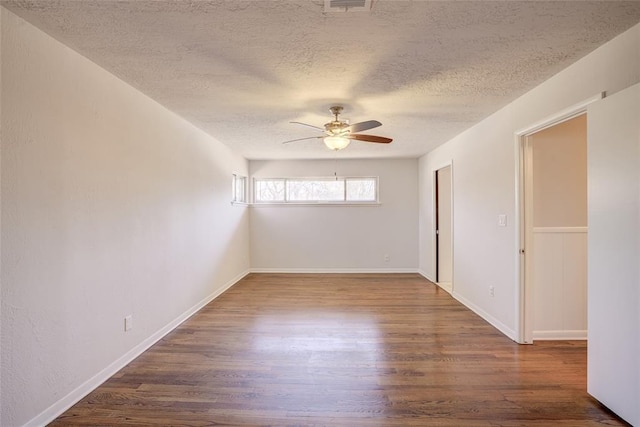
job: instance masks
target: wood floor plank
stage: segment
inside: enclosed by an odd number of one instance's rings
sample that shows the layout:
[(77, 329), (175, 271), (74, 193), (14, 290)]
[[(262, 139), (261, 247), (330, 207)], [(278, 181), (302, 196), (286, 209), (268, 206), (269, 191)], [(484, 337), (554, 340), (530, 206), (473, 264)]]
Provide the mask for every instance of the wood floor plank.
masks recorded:
[(53, 426), (81, 425), (266, 426), (555, 426), (626, 425), (586, 393), (586, 343), (577, 341), (538, 342), (530, 347), (517, 345), (432, 283), (415, 274), (351, 274), (347, 275), (251, 274), (231, 288), (54, 421)]

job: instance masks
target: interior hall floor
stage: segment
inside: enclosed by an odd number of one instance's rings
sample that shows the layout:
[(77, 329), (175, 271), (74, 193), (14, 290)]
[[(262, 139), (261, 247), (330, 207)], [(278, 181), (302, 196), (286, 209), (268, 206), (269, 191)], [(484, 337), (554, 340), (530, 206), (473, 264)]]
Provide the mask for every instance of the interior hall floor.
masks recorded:
[(518, 345), (435, 285), (415, 274), (250, 274), (201, 310), (53, 422), (55, 426), (79, 425), (266, 426), (552, 426), (625, 425), (622, 421), (586, 393), (586, 342), (574, 341), (537, 342), (533, 345)]

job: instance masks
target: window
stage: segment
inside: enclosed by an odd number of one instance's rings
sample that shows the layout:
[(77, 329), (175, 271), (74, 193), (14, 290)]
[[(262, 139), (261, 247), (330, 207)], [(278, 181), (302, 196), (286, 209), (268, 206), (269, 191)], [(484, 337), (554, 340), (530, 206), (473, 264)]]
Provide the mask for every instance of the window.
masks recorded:
[(254, 200), (257, 202), (285, 202), (285, 179), (269, 179), (267, 180), (255, 180), (255, 196)]
[(244, 176), (233, 174), (232, 189), (232, 203), (247, 203), (247, 185), (246, 187), (247, 178), (248, 177)]
[(377, 202), (377, 179), (369, 178), (353, 178), (346, 181), (346, 199), (350, 201), (369, 202)]
[(286, 181), (286, 189), (287, 201), (294, 202), (333, 201), (331, 202), (345, 201), (344, 192), (344, 180), (329, 179), (315, 180), (296, 179)]
[(326, 178), (280, 178), (254, 179), (254, 203), (378, 203), (378, 197), (377, 189), (378, 179), (374, 177), (342, 178), (328, 177)]

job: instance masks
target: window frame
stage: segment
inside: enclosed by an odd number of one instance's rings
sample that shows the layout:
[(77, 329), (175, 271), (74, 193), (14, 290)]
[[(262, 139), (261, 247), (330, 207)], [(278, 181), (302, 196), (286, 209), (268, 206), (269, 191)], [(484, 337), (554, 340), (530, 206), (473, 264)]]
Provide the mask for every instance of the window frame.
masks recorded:
[[(231, 205), (249, 205), (249, 190), (248, 183), (249, 181), (246, 175), (237, 174), (233, 173), (232, 176), (232, 196)], [(241, 181), (242, 185), (242, 199), (237, 199), (238, 193), (238, 185)]]
[[(286, 205), (290, 206), (311, 205), (315, 206), (332, 205), (340, 205), (344, 206), (353, 205), (359, 206), (366, 205), (380, 205), (379, 176), (351, 176), (337, 177), (333, 176), (311, 177), (253, 177), (252, 182), (252, 187), (253, 205), (277, 205), (282, 206)], [(336, 180), (343, 181), (343, 200), (314, 200), (294, 201), (290, 200), (288, 188), (288, 181), (333, 181)], [(375, 186), (374, 195), (374, 200), (347, 200), (347, 183), (350, 179), (358, 181), (365, 180), (373, 180)], [(260, 201), (257, 197), (257, 189), (259, 181), (282, 181), (284, 185), (284, 200), (274, 201), (275, 200)]]

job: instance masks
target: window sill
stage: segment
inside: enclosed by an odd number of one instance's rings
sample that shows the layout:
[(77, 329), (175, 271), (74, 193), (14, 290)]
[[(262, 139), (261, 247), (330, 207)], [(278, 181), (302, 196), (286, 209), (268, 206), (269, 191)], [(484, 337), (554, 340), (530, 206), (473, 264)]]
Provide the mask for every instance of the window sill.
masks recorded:
[(365, 206), (374, 207), (382, 205), (380, 202), (260, 202), (258, 203), (254, 203), (249, 206), (254, 207), (299, 207), (307, 207), (312, 206), (316, 207), (327, 206), (333, 207), (340, 206), (350, 207), (359, 206)]

